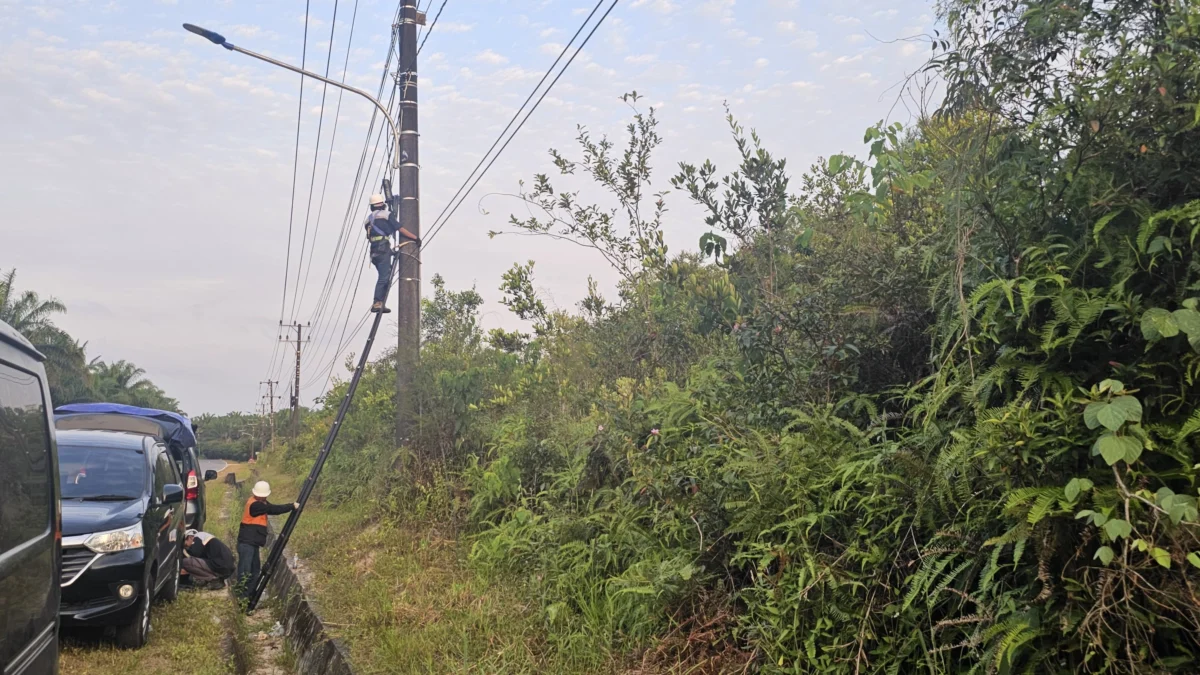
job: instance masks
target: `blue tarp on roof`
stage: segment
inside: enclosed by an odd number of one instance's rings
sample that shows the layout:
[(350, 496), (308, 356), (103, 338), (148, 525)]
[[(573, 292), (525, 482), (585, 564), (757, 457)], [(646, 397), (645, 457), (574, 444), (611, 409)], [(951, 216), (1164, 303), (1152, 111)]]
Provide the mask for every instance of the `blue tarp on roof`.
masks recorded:
[(112, 403), (78, 403), (62, 405), (55, 409), (55, 415), (82, 414), (118, 414), (149, 418), (159, 423), (164, 432), (164, 440), (182, 445), (184, 447), (196, 447), (196, 439), (189, 419), (177, 413), (166, 411)]

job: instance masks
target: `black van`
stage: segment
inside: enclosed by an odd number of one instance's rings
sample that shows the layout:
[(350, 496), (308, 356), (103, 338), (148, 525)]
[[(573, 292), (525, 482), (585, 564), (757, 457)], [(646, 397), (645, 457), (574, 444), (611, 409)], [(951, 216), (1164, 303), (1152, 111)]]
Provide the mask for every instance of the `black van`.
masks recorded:
[(185, 524), (184, 488), (174, 462), (165, 445), (152, 436), (118, 431), (57, 431), (58, 462), (62, 504), (61, 622), (63, 626), (115, 626), (118, 646), (139, 649), (146, 641), (150, 628), (150, 606), (155, 597), (173, 602), (178, 592)]
[(42, 356), (16, 331), (0, 321), (0, 670), (4, 675), (58, 673), (58, 611), (60, 600), (59, 580), (61, 563), (59, 500), (54, 429), (50, 415), (52, 409)]

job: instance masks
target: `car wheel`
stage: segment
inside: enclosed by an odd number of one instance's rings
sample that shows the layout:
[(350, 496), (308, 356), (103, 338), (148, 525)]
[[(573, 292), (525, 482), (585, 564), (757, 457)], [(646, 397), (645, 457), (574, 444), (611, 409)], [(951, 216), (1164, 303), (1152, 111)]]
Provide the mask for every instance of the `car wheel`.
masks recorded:
[(174, 602), (178, 595), (180, 583), (180, 569), (181, 565), (180, 554), (176, 554), (176, 562), (173, 567), (173, 572), (171, 578), (159, 593), (158, 597), (162, 600), (168, 603)]
[(150, 629), (150, 609), (152, 593), (153, 577), (144, 587), (137, 602), (137, 611), (129, 624), (117, 628), (116, 639), (118, 646), (125, 649), (140, 649), (146, 643)]

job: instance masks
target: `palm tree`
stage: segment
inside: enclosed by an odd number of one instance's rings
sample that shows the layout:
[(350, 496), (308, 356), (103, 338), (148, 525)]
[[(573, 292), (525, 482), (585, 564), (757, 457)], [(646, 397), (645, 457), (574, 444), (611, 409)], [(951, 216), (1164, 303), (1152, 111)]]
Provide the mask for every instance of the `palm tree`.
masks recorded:
[(66, 306), (55, 298), (41, 299), (36, 292), (29, 290), (18, 293), (15, 284), (15, 268), (0, 277), (0, 319), (19, 332), (47, 357), (46, 368), (52, 397), (59, 403), (72, 401), (87, 395), (89, 375), (84, 356), (85, 345), (80, 343), (54, 324), (53, 317), (66, 312)]
[(177, 411), (179, 402), (169, 397), (158, 387), (144, 377), (146, 372), (135, 364), (122, 360), (107, 364), (98, 357), (87, 364), (91, 377), (91, 396), (100, 401)]

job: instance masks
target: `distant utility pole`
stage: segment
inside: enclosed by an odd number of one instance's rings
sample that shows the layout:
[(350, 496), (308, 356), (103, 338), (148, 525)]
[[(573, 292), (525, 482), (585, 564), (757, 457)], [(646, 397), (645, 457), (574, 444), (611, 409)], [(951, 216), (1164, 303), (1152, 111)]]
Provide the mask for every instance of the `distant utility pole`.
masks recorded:
[(259, 384), (268, 386), (268, 393), (265, 397), (267, 402), (264, 406), (264, 412), (269, 404), (270, 415), (269, 419), (270, 433), (270, 446), (273, 452), (275, 445), (275, 411), (274, 406), (276, 398), (275, 391), (275, 386), (280, 382), (273, 380), (268, 380)]
[(300, 387), (302, 350), (302, 346), (305, 341), (303, 337), (303, 329), (308, 325), (297, 323), (289, 327), (289, 331), (294, 329), (296, 331), (294, 384), (290, 403), (292, 413), (291, 417), (292, 437), (293, 442), (298, 437), (299, 425)]
[[(260, 401), (255, 410), (259, 420), (258, 425), (258, 437), (260, 441), (259, 449), (261, 450), (263, 445), (265, 445), (265, 414), (265, 403)], [(255, 450), (256, 444), (252, 443), (251, 447), (251, 451), (249, 459), (252, 462), (256, 461), (258, 452)]]
[[(400, 149), (401, 161), (399, 169), (400, 223), (416, 236), (420, 236), (418, 122), (417, 25), (425, 23), (417, 10), (418, 0), (401, 0), (400, 23), (393, 27), (398, 33), (399, 55), (396, 83), (400, 90)], [(400, 250), (397, 296), (398, 323), (397, 342), (397, 378), (396, 445), (401, 446), (409, 441), (416, 414), (413, 386), (419, 356), (420, 334), (420, 288), (421, 266), (419, 246), (404, 246)]]

